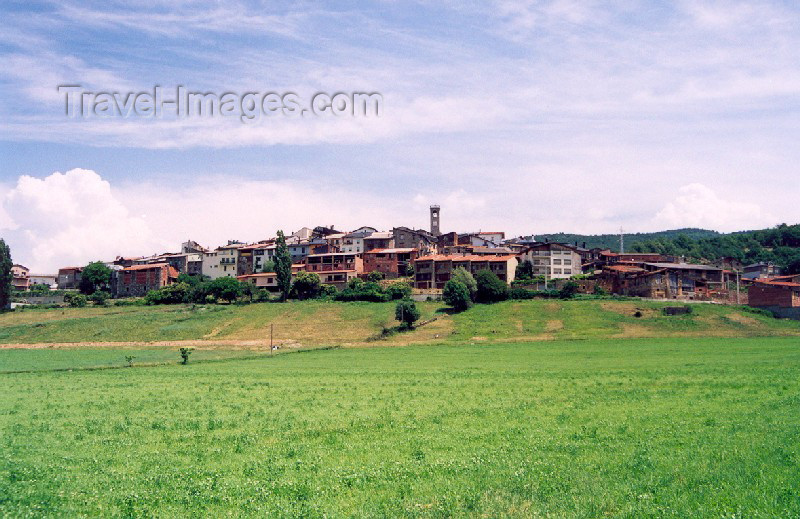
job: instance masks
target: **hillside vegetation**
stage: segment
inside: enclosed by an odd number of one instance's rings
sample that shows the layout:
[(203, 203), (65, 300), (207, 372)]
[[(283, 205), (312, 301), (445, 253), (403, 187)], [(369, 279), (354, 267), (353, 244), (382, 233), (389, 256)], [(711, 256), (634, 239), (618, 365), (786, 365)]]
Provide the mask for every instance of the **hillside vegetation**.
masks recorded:
[(100, 307), (42, 310), (30, 309), (0, 315), (0, 344), (110, 345), (136, 347), (148, 342), (155, 346), (173, 346), (186, 343), (199, 348), (265, 349), (271, 339), (284, 349), (338, 345), (404, 344), (409, 343), (521, 341), (565, 339), (710, 336), (725, 337), (800, 335), (800, 322), (774, 319), (742, 307), (693, 303), (691, 315), (667, 316), (661, 311), (669, 302), (598, 300), (544, 300), (508, 301), (491, 305), (478, 305), (465, 312), (451, 315), (440, 302), (418, 303), (423, 320), (435, 320), (412, 331), (387, 335), (382, 333), (396, 325), (393, 303), (348, 303), (313, 301), (243, 305)]

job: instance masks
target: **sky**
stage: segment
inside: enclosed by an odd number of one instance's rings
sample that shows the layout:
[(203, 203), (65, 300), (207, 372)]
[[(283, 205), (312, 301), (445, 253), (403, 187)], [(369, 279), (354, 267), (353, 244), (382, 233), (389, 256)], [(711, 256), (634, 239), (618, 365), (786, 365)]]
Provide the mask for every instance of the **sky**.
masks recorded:
[[(800, 186), (796, 166), (800, 161), (800, 6), (790, 1), (657, 1), (597, 2), (587, 0), (363, 2), (79, 1), (47, 2), (10, 0), (0, 7), (0, 235), (11, 245), (13, 259), (41, 274), (94, 260), (178, 250), (188, 238), (212, 247), (232, 240), (255, 241), (308, 226), (331, 225), (346, 231), (365, 225), (387, 230), (394, 226), (428, 227), (428, 205), (440, 204), (443, 231), (503, 230), (510, 236), (556, 232), (591, 233), (640, 232), (698, 226), (725, 232), (800, 222)], [(80, 85), (85, 91), (126, 93), (178, 87), (212, 93), (295, 92), (304, 101), (317, 92), (379, 92), (384, 100), (380, 116), (263, 117), (249, 124), (234, 117), (67, 117), (60, 85)]]

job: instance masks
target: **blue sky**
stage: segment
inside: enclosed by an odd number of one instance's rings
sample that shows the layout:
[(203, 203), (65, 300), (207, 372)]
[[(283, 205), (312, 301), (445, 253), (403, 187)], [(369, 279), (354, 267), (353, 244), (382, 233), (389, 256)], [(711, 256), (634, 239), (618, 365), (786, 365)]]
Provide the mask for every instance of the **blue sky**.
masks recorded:
[[(228, 239), (255, 240), (306, 225), (333, 224), (341, 228), (427, 225), (427, 204), (440, 203), (445, 230), (501, 229), (509, 233), (643, 231), (696, 225), (726, 231), (800, 222), (797, 143), (800, 126), (800, 10), (793, 2), (603, 2), (559, 0), (519, 2), (338, 2), (334, 5), (298, 2), (146, 1), (4, 2), (0, 10), (0, 232), (12, 245), (16, 260), (40, 270), (119, 255), (173, 250), (189, 237), (213, 246)], [(249, 125), (228, 118), (167, 120), (129, 119), (72, 119), (65, 117), (58, 84), (79, 84), (88, 90), (128, 92), (183, 85), (191, 89), (218, 92), (381, 92), (385, 111), (379, 118), (276, 118)]]

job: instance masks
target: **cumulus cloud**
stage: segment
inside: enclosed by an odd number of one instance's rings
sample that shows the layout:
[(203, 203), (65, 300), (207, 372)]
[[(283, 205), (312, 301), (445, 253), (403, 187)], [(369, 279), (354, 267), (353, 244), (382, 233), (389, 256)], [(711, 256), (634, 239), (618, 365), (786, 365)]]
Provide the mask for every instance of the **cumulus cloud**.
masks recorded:
[(695, 227), (719, 230), (728, 232), (733, 231), (761, 228), (777, 224), (776, 218), (756, 204), (748, 202), (722, 199), (717, 192), (702, 183), (693, 183), (681, 187), (678, 196), (673, 200), (667, 203), (655, 216), (653, 224), (655, 228), (670, 229), (689, 227)]
[(33, 270), (52, 272), (60, 266), (85, 263), (90, 260), (112, 258), (117, 254), (128, 254), (138, 250), (157, 247), (161, 240), (153, 234), (143, 219), (132, 215), (128, 209), (114, 194), (109, 183), (92, 170), (74, 169), (64, 173), (56, 172), (44, 178), (21, 176), (14, 187), (9, 190), (3, 199), (3, 209), (6, 215), (4, 232), (8, 233), (15, 259), (26, 262)]

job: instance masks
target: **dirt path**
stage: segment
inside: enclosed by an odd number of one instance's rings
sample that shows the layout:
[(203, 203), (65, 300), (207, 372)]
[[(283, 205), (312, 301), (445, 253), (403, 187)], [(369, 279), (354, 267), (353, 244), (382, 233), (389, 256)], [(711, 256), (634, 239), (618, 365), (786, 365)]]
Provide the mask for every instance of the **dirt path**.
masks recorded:
[[(0, 344), (0, 349), (57, 349), (80, 348), (112, 348), (125, 349), (147, 347), (162, 347), (166, 348), (191, 347), (199, 349), (215, 349), (221, 347), (232, 349), (269, 349), (269, 340), (227, 340), (223, 339), (213, 340), (206, 340), (196, 339), (193, 340), (155, 341), (99, 342), (72, 342), (16, 343)], [(277, 340), (273, 343), (284, 348), (291, 347), (299, 347), (301, 343), (291, 340)]]

